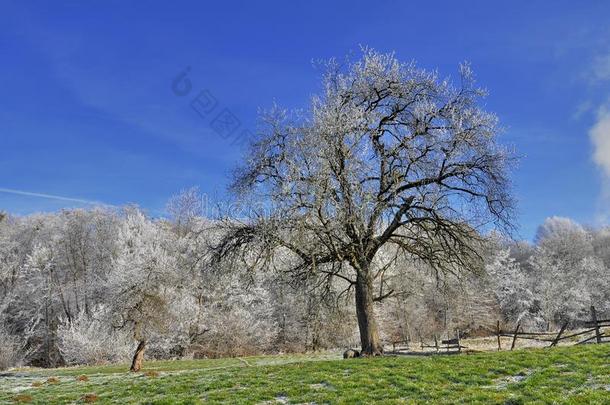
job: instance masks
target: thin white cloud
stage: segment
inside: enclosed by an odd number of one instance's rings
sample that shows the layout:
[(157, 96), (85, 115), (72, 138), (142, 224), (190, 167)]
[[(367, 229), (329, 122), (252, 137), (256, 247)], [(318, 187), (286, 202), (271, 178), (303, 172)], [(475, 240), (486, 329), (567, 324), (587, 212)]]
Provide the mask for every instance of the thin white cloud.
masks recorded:
[(606, 107), (601, 107), (598, 111), (596, 121), (588, 133), (593, 146), (593, 159), (601, 171), (602, 175), (601, 193), (598, 205), (597, 222), (603, 224), (608, 224), (610, 217), (610, 184), (610, 109)]
[(112, 207), (113, 206), (99, 201), (82, 199), (63, 196), (34, 192), (5, 188), (0, 188), (0, 192), (3, 193), (32, 197), (49, 199), (70, 202), (74, 202), (88, 205), (92, 205)]
[(606, 177), (610, 178), (610, 112), (607, 108), (603, 107), (598, 111), (596, 122), (590, 130), (589, 135), (594, 148), (593, 154), (593, 158), (596, 164), (600, 167)]
[(593, 111), (594, 111), (595, 107), (592, 101), (590, 100), (583, 100), (577, 104), (575, 112), (571, 115), (573, 120), (578, 120), (587, 114), (588, 114)]

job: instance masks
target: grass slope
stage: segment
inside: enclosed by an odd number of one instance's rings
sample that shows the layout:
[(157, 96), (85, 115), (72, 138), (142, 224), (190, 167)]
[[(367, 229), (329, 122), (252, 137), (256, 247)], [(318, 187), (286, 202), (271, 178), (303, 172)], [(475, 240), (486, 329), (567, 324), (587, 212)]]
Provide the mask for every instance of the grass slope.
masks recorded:
[(145, 363), (146, 371), (136, 375), (125, 372), (127, 366), (81, 367), (60, 369), (15, 371), (15, 377), (0, 377), (0, 403), (28, 402), (45, 404), (60, 403), (144, 403), (148, 404), (243, 403), (338, 403), (343, 404), (366, 403), (481, 403), (514, 404), (527, 403), (610, 404), (610, 344), (585, 346), (452, 356), (414, 357), (393, 357), (341, 360), (336, 354), (297, 356), (273, 356), (231, 359)]

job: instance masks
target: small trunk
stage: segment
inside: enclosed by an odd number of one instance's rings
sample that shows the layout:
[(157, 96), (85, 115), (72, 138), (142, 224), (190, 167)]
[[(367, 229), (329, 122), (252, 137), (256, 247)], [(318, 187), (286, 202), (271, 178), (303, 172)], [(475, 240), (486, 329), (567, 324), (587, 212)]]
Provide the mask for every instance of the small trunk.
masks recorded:
[(367, 271), (357, 277), (355, 292), (356, 302), (356, 310), (361, 342), (361, 352), (363, 356), (377, 356), (383, 354), (383, 349), (380, 342), (378, 328), (374, 313), (373, 288), (370, 273)]
[(130, 369), (131, 372), (136, 372), (140, 371), (141, 367), (142, 367), (143, 359), (146, 343), (144, 340), (141, 340), (138, 345), (133, 358)]

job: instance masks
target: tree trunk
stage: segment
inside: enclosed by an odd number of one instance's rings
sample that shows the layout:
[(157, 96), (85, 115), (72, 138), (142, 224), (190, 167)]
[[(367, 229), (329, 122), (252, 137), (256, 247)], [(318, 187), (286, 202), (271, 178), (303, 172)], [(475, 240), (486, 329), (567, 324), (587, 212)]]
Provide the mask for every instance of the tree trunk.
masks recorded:
[(139, 372), (142, 366), (144, 353), (146, 344), (145, 340), (140, 340), (136, 350), (131, 364), (130, 371), (133, 372)]
[(366, 272), (361, 270), (359, 275), (357, 276), (355, 292), (356, 304), (356, 310), (361, 342), (361, 354), (365, 356), (377, 356), (383, 354), (383, 349), (380, 342), (378, 328), (374, 313), (373, 288), (371, 276), (367, 268)]

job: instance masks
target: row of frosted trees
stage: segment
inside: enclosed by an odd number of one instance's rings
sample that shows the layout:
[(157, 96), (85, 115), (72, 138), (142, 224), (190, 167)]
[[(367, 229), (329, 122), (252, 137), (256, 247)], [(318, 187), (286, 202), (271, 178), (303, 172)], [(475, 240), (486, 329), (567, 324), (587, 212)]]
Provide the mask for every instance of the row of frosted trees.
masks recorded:
[[(152, 219), (133, 206), (118, 210), (73, 210), (22, 217), (5, 216), (0, 223), (0, 308), (1, 360), (4, 367), (20, 363), (44, 366), (125, 361), (132, 360), (137, 347), (149, 357), (162, 358), (237, 356), (259, 353), (305, 351), (358, 345), (358, 331), (350, 294), (339, 282), (320, 291), (279, 271), (249, 272), (249, 265), (211, 268), (206, 253), (217, 237), (212, 222), (199, 217), (194, 189), (171, 200), (168, 219)], [(457, 328), (472, 334), (483, 334), (492, 329), (497, 319), (540, 329), (553, 328), (567, 320), (585, 319), (588, 306), (593, 304), (602, 312), (610, 310), (610, 231), (586, 229), (568, 219), (550, 218), (540, 228), (534, 244), (508, 242), (491, 234), (485, 253), (486, 263), (481, 272), (440, 278), (417, 262), (398, 262), (385, 279), (385, 286), (398, 292), (375, 308), (384, 342), (417, 339)]]

